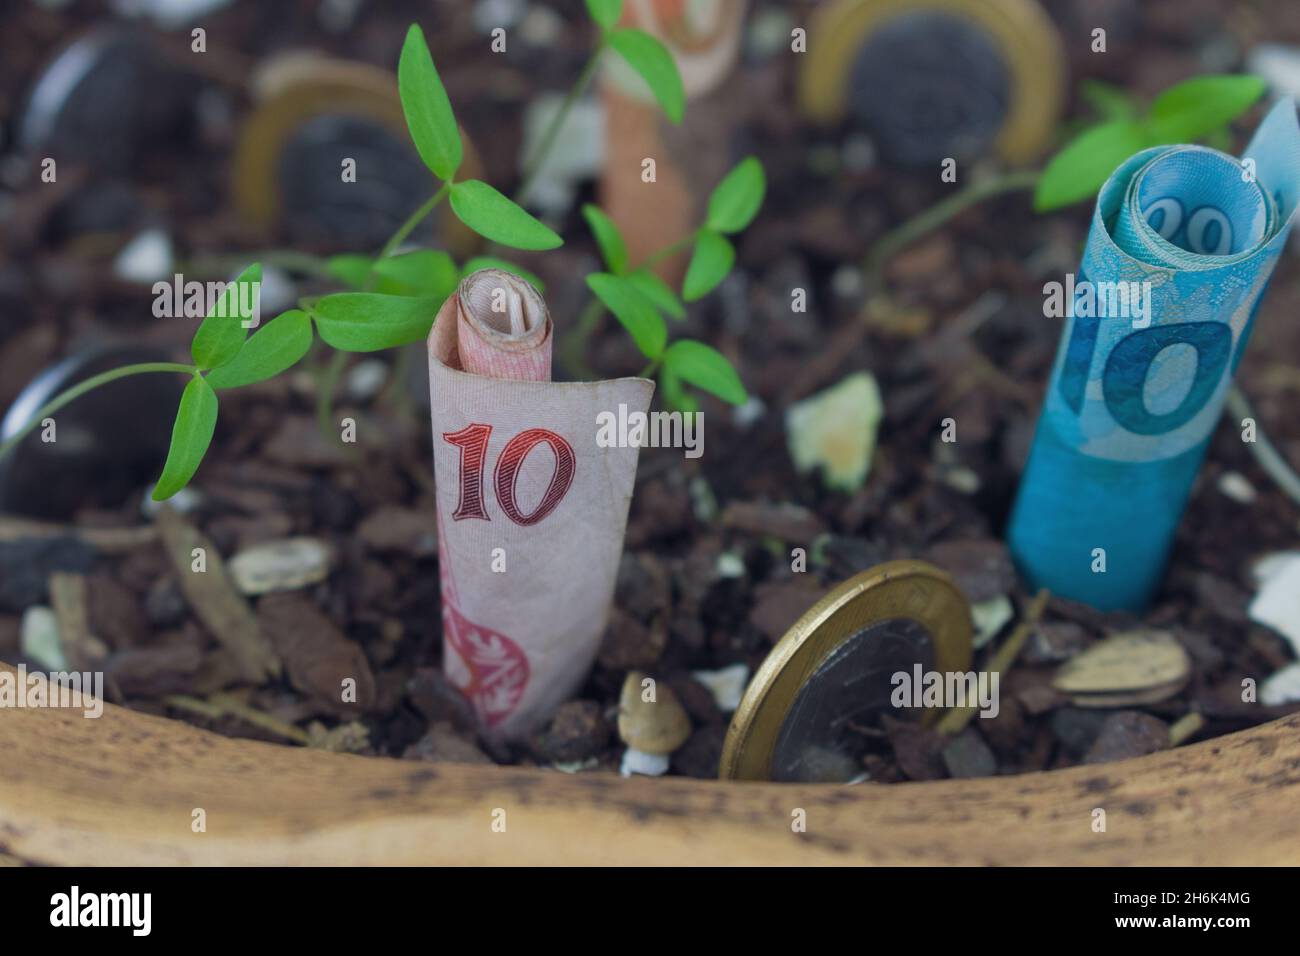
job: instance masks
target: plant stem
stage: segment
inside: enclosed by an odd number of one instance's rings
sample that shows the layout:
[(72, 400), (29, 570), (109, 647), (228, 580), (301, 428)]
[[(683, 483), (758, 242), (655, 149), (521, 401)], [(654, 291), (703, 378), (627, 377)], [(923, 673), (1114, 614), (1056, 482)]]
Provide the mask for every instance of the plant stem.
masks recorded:
[(136, 374), (162, 372), (194, 374), (195, 367), (178, 363), (155, 362), (133, 364), (108, 371), (84, 380), (56, 396), (35, 412), (33, 416), (20, 430), (0, 444), (0, 459), (12, 450), (42, 421), (82, 395), (110, 382)]
[(902, 249), (932, 232), (968, 208), (996, 195), (1034, 187), (1041, 175), (1040, 170), (1010, 172), (995, 177), (974, 182), (945, 199), (929, 207), (883, 236), (873, 246), (868, 255), (865, 266), (870, 288), (878, 288), (881, 274), (888, 261)]
[[(1010, 670), (1021, 650), (1043, 614), (1050, 597), (1048, 589), (1040, 589), (1027, 606), (1020, 622), (999, 648), (991, 655), (985, 667), (986, 671), (1001, 674)], [(934, 728), (939, 734), (952, 735), (960, 733), (979, 709), (978, 705), (953, 707), (936, 724)]]
[(654, 253), (638, 266), (638, 268), (651, 268), (681, 251), (695, 241), (698, 235), (698, 230)]
[[(440, 188), (405, 221), (383, 246), (373, 262), (377, 262), (391, 255), (425, 218), (432, 213), (449, 191), (449, 184), (444, 182)], [(373, 278), (374, 263), (372, 262), (370, 275), (368, 275), (367, 283)]]
[[(366, 292), (372, 290), (377, 276), (374, 268), (378, 262), (390, 256), (424, 219), (430, 215), (447, 195), (449, 191), (449, 183), (444, 182), (438, 190), (406, 219), (387, 241), (371, 263), (363, 288)], [(347, 361), (347, 352), (335, 350), (323, 372), (318, 385), (316, 408), (318, 426), (323, 437), (327, 438), (333, 434), (334, 393)]]
[(1241, 419), (1250, 418), (1256, 421), (1256, 442), (1246, 444), (1259, 465), (1278, 486), (1285, 493), (1296, 503), (1300, 505), (1300, 479), (1263, 430), (1248, 400), (1239, 387), (1233, 384), (1226, 395), (1225, 414), (1236, 420), (1234, 427), (1241, 428)]
[(339, 350), (334, 350), (329, 361), (320, 374), (317, 387), (316, 409), (318, 426), (322, 436), (328, 437), (333, 434), (333, 397), (347, 361), (349, 353)]
[(649, 378), (654, 374), (662, 363), (662, 357), (654, 359), (650, 362), (638, 373), (638, 377)]
[(573, 107), (593, 78), (606, 45), (603, 39), (593, 52), (577, 81), (566, 96), (560, 108), (552, 118), (537, 147), (526, 163), (521, 184), (516, 194), (516, 202), (523, 203), (568, 116)]
[(582, 354), (588, 341), (597, 328), (605, 310), (602, 302), (593, 296), (580, 314), (576, 324), (565, 336), (562, 342), (560, 351), (561, 359), (569, 373), (577, 378), (584, 379), (593, 377), (593, 373), (582, 358)]

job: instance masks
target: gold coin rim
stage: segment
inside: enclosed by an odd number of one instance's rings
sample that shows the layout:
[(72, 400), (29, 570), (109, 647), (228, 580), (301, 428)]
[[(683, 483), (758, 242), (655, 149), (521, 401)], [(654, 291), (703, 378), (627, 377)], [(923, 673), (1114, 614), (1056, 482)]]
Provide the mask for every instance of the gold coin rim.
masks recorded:
[[(293, 131), (310, 118), (331, 113), (355, 116), (380, 123), (402, 142), (410, 142), (397, 87), (397, 75), (374, 65), (344, 60), (321, 58), (294, 63), (292, 72), (259, 102), (240, 128), (231, 166), (232, 194), (241, 217), (258, 228), (271, 229), (282, 214), (275, 163)], [(459, 256), (472, 256), (482, 241), (456, 218), (447, 204), (438, 212), (439, 233), (452, 252)], [(483, 178), (483, 164), (464, 127), (460, 127), (464, 155), (457, 180)], [(429, 172), (431, 193), (438, 180)]]
[(848, 107), (848, 76), (855, 50), (862, 38), (882, 23), (901, 14), (929, 10), (960, 16), (983, 28), (998, 49), (1011, 72), (1009, 109), (994, 143), (995, 152), (1012, 165), (1030, 162), (1046, 147), (1063, 111), (1066, 84), (1064, 43), (1055, 24), (1036, 0), (839, 0), (816, 11), (809, 32), (809, 48), (798, 76), (799, 101), (806, 114), (819, 123), (831, 124), (842, 119)]
[[(752, 679), (728, 727), (719, 768), (719, 779), (768, 780), (777, 735), (807, 678), (854, 628), (837, 629), (828, 626), (862, 602), (868, 605), (860, 610), (872, 614), (872, 606), (891, 599), (893, 591), (919, 579), (939, 585), (938, 599), (906, 614), (924, 626), (934, 639), (935, 653), (934, 667), (941, 671), (969, 671), (973, 654), (972, 631), (969, 604), (948, 573), (919, 560), (898, 560), (877, 565), (841, 583), (800, 617), (777, 642)], [(938, 717), (934, 711), (927, 718)]]

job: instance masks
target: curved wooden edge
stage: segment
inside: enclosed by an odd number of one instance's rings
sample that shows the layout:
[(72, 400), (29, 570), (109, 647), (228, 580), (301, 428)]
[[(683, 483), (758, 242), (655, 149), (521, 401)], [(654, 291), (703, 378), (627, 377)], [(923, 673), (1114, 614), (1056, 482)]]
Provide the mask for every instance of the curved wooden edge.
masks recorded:
[[(364, 758), (233, 739), (107, 704), (98, 720), (71, 709), (0, 709), (0, 853), (30, 863), (87, 865), (194, 864), (1039, 864), (1300, 864), (1300, 715), (1192, 746), (1119, 763), (1013, 777), (897, 785), (815, 786), (641, 778)], [(1106, 832), (1094, 832), (1095, 809), (1105, 810)], [(206, 832), (193, 832), (196, 809), (204, 810)], [(807, 832), (794, 832), (802, 809)]]

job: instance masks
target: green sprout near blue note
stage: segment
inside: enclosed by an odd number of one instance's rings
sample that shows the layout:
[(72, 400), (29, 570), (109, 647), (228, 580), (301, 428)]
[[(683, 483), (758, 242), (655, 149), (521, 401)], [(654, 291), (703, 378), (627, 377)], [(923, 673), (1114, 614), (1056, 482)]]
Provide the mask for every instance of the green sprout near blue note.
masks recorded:
[(866, 269), (874, 288), (879, 288), (882, 269), (902, 249), (934, 231), (965, 210), (985, 200), (1009, 192), (1032, 190), (1035, 212), (1051, 212), (1092, 198), (1119, 164), (1142, 149), (1155, 146), (1206, 141), (1221, 149), (1229, 145), (1228, 124), (1246, 112), (1266, 91), (1264, 80), (1250, 75), (1215, 75), (1191, 78), (1162, 91), (1146, 110), (1127, 92), (1093, 80), (1082, 85), (1081, 94), (1099, 120), (1084, 127), (1039, 170), (1016, 170), (976, 181), (903, 223), (877, 241), (868, 255)]

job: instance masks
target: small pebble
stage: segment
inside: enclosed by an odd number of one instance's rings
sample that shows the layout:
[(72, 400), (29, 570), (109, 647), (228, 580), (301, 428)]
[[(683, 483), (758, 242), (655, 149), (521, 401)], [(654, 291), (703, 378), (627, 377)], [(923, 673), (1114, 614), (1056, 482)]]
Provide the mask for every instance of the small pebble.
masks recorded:
[(617, 724), (619, 736), (628, 747), (650, 754), (665, 755), (669, 755), (684, 743), (691, 731), (690, 720), (675, 694), (665, 682), (657, 681), (654, 686), (654, 700), (646, 700), (648, 690), (642, 687), (644, 675), (636, 671), (630, 671), (625, 679), (620, 696)]
[(717, 500), (706, 478), (700, 475), (696, 475), (690, 480), (688, 488), (694, 516), (699, 521), (703, 523), (710, 523), (717, 517), (718, 505)]
[(621, 775), (626, 777), (634, 774), (650, 776), (661, 776), (668, 771), (671, 760), (670, 756), (666, 754), (649, 754), (630, 747), (624, 751), (621, 761), (620, 768)]
[(1069, 659), (1081, 652), (1088, 646), (1089, 638), (1087, 631), (1076, 622), (1062, 621), (1061, 622), (1041, 623), (1032, 631), (1024, 653), (1025, 662), (1029, 664), (1058, 663)]
[(1246, 57), (1246, 69), (1249, 73), (1262, 77), (1269, 85), (1274, 93), (1280, 96), (1300, 97), (1300, 49), (1289, 44), (1273, 43), (1262, 43), (1251, 48)]
[(855, 266), (841, 265), (832, 275), (831, 282), (833, 291), (836, 296), (846, 300), (859, 298), (862, 294), (865, 286), (863, 272)]
[(694, 679), (705, 686), (713, 695), (717, 707), (724, 713), (734, 712), (739, 705), (748, 683), (749, 669), (745, 663), (738, 663), (718, 670), (702, 670), (691, 672)]
[(971, 615), (974, 628), (973, 643), (974, 648), (981, 648), (991, 641), (1014, 616), (1014, 608), (1008, 596), (1002, 595), (971, 605)]
[(547, 729), (535, 738), (533, 748), (541, 759), (556, 764), (578, 764), (596, 757), (603, 752), (609, 741), (611, 729), (600, 704), (592, 700), (574, 700), (561, 704)]
[(789, 407), (785, 421), (787, 440), (791, 456), (797, 470), (801, 473), (820, 469), (824, 483), (829, 489), (852, 492), (862, 487), (870, 470), (875, 450), (877, 434), (883, 413), (883, 401), (875, 378), (868, 372), (859, 372), (850, 375), (835, 385)]
[(1260, 702), (1267, 706), (1276, 706), (1291, 703), (1300, 702), (1300, 660), (1287, 666), (1276, 672), (1266, 679), (1260, 688)]
[(256, 545), (236, 554), (229, 563), (229, 570), (237, 588), (245, 595), (259, 595), (277, 591), (294, 590), (318, 583), (328, 577), (333, 555), (329, 546), (314, 538), (298, 537)]
[(518, 30), (520, 35), (525, 42), (538, 47), (549, 47), (556, 43), (563, 34), (566, 28), (565, 21), (551, 9), (538, 5), (531, 5)]
[(746, 53), (752, 58), (760, 61), (768, 59), (788, 49), (792, 27), (792, 21), (789, 13), (778, 8), (768, 7), (755, 12), (749, 19), (746, 41)]
[(1106, 717), (1095, 740), (1082, 761), (1087, 764), (1103, 763), (1146, 755), (1169, 748), (1170, 730), (1166, 723), (1151, 715), (1137, 711), (1120, 711)]
[(149, 622), (160, 628), (167, 628), (179, 625), (186, 618), (188, 606), (178, 584), (174, 578), (169, 576), (156, 579), (146, 594), (144, 604), (144, 612)]
[(867, 135), (861, 132), (857, 132), (846, 137), (841, 152), (841, 161), (845, 171), (854, 174), (864, 173), (872, 169), (877, 163), (877, 151), (874, 141)]
[(1255, 559), (1250, 566), (1249, 573), (1250, 579), (1256, 588), (1260, 587), (1271, 577), (1280, 571), (1293, 561), (1300, 560), (1300, 551), (1290, 551), (1272, 552)]
[(1254, 502), (1257, 496), (1257, 492), (1247, 479), (1239, 473), (1234, 471), (1228, 471), (1221, 475), (1218, 482), (1218, 488), (1220, 492), (1229, 498), (1239, 503), (1248, 505)]
[(63, 648), (56, 615), (50, 607), (34, 605), (26, 609), (22, 617), (20, 636), (20, 648), (22, 655), (49, 671), (68, 671), (69, 667)]
[(942, 478), (945, 484), (962, 494), (971, 495), (977, 494), (982, 485), (979, 475), (971, 469), (965, 466), (958, 466), (946, 470), (943, 474)]
[(434, 723), (422, 738), (406, 748), (402, 755), (404, 759), (413, 759), (434, 762), (472, 764), (491, 764), (492, 760), (481, 750), (473, 740), (457, 731), (450, 723)]
[(162, 507), (167, 506), (182, 514), (192, 513), (203, 501), (202, 493), (190, 486), (184, 487), (164, 502), (155, 501), (151, 496), (155, 485), (151, 485), (145, 490), (141, 503), (141, 514), (146, 518), (152, 520), (158, 513)]
[(735, 427), (742, 430), (750, 428), (761, 420), (767, 409), (766, 405), (760, 398), (751, 395), (745, 403), (733, 409), (732, 414), (732, 422)]
[(743, 559), (733, 552), (724, 552), (717, 557), (716, 571), (719, 578), (730, 578), (734, 579), (743, 578), (747, 572)]
[(969, 601), (975, 604), (1009, 594), (1016, 587), (1017, 577), (1008, 549), (1002, 541), (992, 538), (967, 538), (941, 542), (928, 549), (923, 558), (948, 572)]
[(388, 377), (388, 365), (382, 359), (364, 359), (349, 370), (346, 379), (346, 391), (349, 397), (357, 401), (364, 401), (374, 397), (383, 389)]
[(123, 247), (114, 260), (113, 271), (120, 278), (130, 282), (151, 283), (172, 277), (173, 257), (171, 238), (160, 229), (150, 229), (138, 234)]
[(1268, 574), (1248, 609), (1250, 619), (1273, 629), (1290, 643), (1296, 656), (1300, 656), (1300, 554), (1289, 553), (1285, 560), (1280, 561)]
[(993, 776), (997, 770), (996, 758), (979, 732), (972, 727), (968, 727), (942, 749), (942, 758), (949, 775), (954, 778), (971, 778)]

